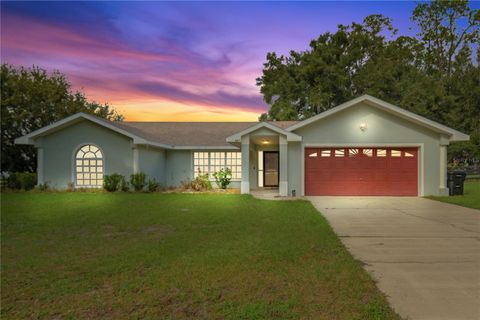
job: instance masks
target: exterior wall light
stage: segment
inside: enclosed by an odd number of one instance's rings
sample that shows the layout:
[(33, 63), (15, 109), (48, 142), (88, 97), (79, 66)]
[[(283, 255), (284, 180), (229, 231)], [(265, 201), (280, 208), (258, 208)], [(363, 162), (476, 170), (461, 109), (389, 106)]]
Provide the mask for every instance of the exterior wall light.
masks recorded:
[(360, 129), (363, 133), (364, 132), (367, 130), (367, 124), (365, 123), (361, 123), (360, 125)]
[(269, 141), (267, 139), (263, 139), (265, 140), (262, 140), (262, 144), (269, 144)]

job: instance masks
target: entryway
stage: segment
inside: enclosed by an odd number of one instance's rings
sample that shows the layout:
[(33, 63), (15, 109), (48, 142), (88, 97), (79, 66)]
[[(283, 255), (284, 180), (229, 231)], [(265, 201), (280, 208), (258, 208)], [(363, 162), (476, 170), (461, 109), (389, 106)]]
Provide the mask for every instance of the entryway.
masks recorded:
[(279, 155), (278, 151), (263, 151), (263, 164), (264, 172), (263, 170), (264, 180), (263, 178), (264, 183), (263, 187), (278, 187), (279, 183)]

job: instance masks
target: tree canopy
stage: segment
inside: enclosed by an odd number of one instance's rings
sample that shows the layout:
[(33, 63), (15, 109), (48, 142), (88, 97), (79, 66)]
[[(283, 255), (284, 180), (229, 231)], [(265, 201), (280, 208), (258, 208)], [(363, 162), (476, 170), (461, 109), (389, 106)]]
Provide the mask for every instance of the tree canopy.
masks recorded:
[(45, 70), (38, 67), (26, 68), (2, 64), (0, 73), (1, 81), (0, 89), (1, 99), (0, 103), (1, 115), (1, 171), (36, 171), (36, 154), (33, 146), (14, 146), (14, 139), (78, 112), (83, 112), (111, 120), (118, 121), (123, 120), (123, 116), (107, 104), (100, 104), (88, 101), (83, 93), (76, 91), (72, 91), (70, 83), (66, 79), (64, 75), (57, 71), (50, 74)]
[(257, 78), (257, 83), (270, 110), (260, 116), (260, 120), (303, 120), (363, 94), (369, 94), (464, 132), (471, 135), (471, 142), (452, 148), (458, 154), (466, 151), (472, 156), (480, 156), (480, 11), (471, 9), (467, 1), (435, 1), (426, 3), (419, 3), (413, 11), (411, 20), (418, 31), (416, 37), (399, 35), (391, 19), (382, 15), (369, 15), (362, 22), (339, 26), (335, 33), (326, 32), (310, 42), (309, 49), (300, 52), (292, 51), (287, 55), (279, 55), (274, 52), (268, 53), (261, 77)]

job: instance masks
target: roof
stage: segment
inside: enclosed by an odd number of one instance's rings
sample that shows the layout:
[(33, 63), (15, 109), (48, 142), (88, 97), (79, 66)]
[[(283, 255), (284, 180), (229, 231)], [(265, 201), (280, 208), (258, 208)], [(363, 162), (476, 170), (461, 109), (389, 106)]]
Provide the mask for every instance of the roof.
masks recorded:
[(342, 104), (291, 126), (286, 129), (288, 131), (294, 131), (312, 123), (359, 104), (359, 103), (364, 102), (370, 105), (378, 108), (414, 123), (427, 128), (433, 131), (447, 135), (451, 141), (467, 141), (471, 138), (469, 136), (461, 132), (411, 112), (369, 95), (363, 95), (359, 97)]
[[(127, 136), (133, 139), (134, 143), (145, 144), (172, 149), (213, 148), (219, 148), (217, 147), (238, 149), (226, 141), (227, 137), (256, 125), (260, 122), (127, 122), (113, 122), (98, 117), (83, 113), (76, 114), (37, 130), (15, 140), (16, 144), (33, 144), (36, 138), (52, 133), (83, 119), (89, 120)], [(269, 125), (280, 130), (282, 130), (299, 122), (297, 121), (270, 121)]]
[(78, 113), (34, 131), (15, 140), (15, 144), (33, 144), (36, 138), (47, 135), (85, 119), (93, 122), (131, 138), (135, 144), (144, 144), (171, 149), (213, 149), (217, 148), (228, 149), (238, 149), (230, 143), (235, 142), (243, 135), (263, 127), (285, 135), (288, 141), (301, 141), (301, 137), (293, 131), (363, 102), (439, 133), (447, 135), (450, 141), (469, 141), (469, 136), (458, 131), (368, 95), (363, 95), (308, 119), (301, 121), (238, 122), (113, 122), (91, 115), (83, 113)]
[[(226, 140), (227, 137), (256, 125), (259, 122), (117, 122), (114, 125), (133, 133), (147, 140), (174, 146), (184, 147), (197, 146), (205, 146), (209, 147), (218, 146), (232, 146)], [(282, 130), (296, 123), (288, 121), (280, 121), (276, 122), (271, 122), (273, 126)]]

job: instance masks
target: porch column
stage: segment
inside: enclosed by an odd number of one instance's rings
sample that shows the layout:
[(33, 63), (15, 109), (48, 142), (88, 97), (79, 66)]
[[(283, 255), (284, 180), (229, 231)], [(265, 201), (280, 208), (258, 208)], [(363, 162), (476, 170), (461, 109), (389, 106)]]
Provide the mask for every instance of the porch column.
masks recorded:
[(135, 145), (133, 147), (133, 172), (134, 174), (139, 172), (139, 154), (138, 147), (139, 146)]
[(247, 135), (241, 138), (242, 170), (241, 190), (241, 194), (249, 194), (250, 190), (249, 182), (250, 160), (250, 137)]
[(44, 182), (44, 152), (43, 148), (39, 148), (41, 147), (37, 148), (37, 185), (43, 184)]
[(446, 184), (447, 182), (447, 148), (448, 142), (444, 143), (446, 142), (441, 141), (440, 146), (440, 172), (439, 176), (440, 180), (439, 187), (439, 191), (440, 195), (448, 195), (449, 191)]
[(279, 153), (280, 171), (279, 175), (280, 179), (279, 184), (279, 195), (282, 196), (288, 196), (288, 165), (287, 161), (288, 157), (288, 143), (285, 136), (280, 135), (279, 138)]

